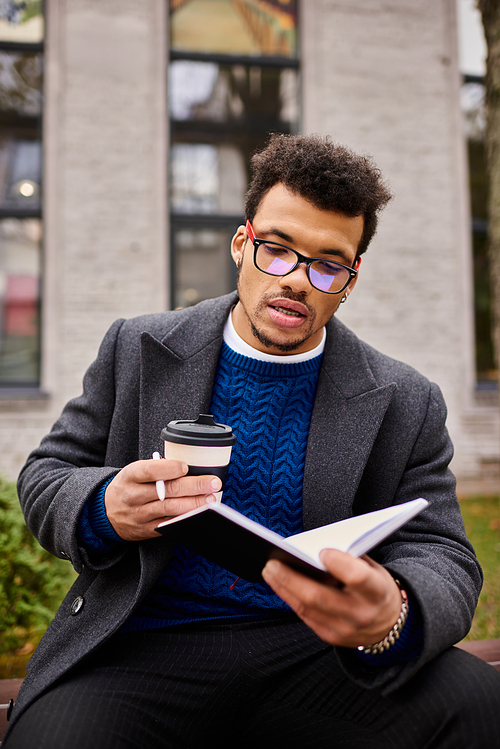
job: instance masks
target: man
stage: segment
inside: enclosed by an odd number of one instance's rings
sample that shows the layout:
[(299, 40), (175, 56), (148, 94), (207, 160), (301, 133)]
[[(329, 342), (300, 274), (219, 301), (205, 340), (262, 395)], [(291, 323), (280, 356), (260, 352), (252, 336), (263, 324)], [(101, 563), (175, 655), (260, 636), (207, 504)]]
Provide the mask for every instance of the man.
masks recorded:
[[(465, 535), (448, 463), (453, 452), (445, 427), (445, 408), (438, 388), (407, 366), (389, 359), (360, 341), (333, 316), (355, 287), (361, 258), (376, 230), (378, 215), (391, 196), (371, 161), (315, 136), (274, 136), (265, 150), (253, 158), (254, 176), (246, 199), (246, 225), (238, 228), (230, 249), (239, 272), (237, 293), (183, 310), (114, 323), (86, 375), (83, 395), (68, 404), (52, 431), (29, 458), (18, 483), (28, 526), (52, 553), (69, 558), (80, 575), (34, 655), (11, 721), (6, 747), (196, 747), (209, 740), (221, 746), (407, 747), (490, 747), (499, 743), (500, 676), (489, 666), (451, 646), (468, 632), (481, 583), (480, 568)], [(207, 411), (237, 434), (223, 501), (284, 535), (422, 496), (431, 502), (426, 510), (367, 557), (357, 559), (335, 550), (323, 550), (321, 559), (341, 587), (316, 582), (274, 560), (263, 569), (264, 584), (249, 584), (182, 547), (174, 547), (156, 534), (157, 523), (214, 500), (221, 481), (215, 476), (186, 476), (188, 467), (182, 462), (150, 459), (161, 446), (160, 431), (171, 419), (192, 418)], [(166, 501), (157, 499), (155, 481), (165, 481)]]

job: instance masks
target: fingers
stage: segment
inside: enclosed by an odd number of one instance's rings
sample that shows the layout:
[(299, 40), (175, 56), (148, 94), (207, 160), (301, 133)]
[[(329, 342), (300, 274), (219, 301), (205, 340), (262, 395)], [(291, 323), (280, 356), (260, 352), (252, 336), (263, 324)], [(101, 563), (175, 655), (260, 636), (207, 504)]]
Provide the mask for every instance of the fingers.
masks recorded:
[[(216, 476), (185, 476), (188, 466), (181, 461), (162, 460), (153, 460), (137, 461), (123, 468), (108, 485), (105, 495), (105, 505), (108, 518), (118, 535), (125, 540), (141, 540), (158, 536), (154, 529), (159, 522), (215, 501), (214, 493), (221, 490), (221, 480)], [(165, 500), (158, 500), (156, 481), (163, 481), (165, 486)]]
[(165, 481), (166, 498), (171, 498), (200, 495), (209, 496), (221, 490), (222, 484), (220, 478), (213, 476), (186, 476), (179, 479), (173, 479), (169, 481)]
[(401, 605), (401, 598), (396, 584), (388, 571), (371, 560), (357, 559), (338, 551), (329, 550), (322, 552), (322, 561), (332, 575), (344, 584), (340, 589), (311, 579), (274, 560), (268, 562), (262, 573), (264, 579), (274, 590), (320, 638), (331, 644), (349, 647), (376, 643), (387, 634), (398, 617)]
[(179, 461), (161, 459), (163, 460), (147, 460), (131, 463), (119, 472), (112, 483), (118, 480), (121, 491), (124, 491), (130, 503), (143, 504), (147, 501), (151, 502), (157, 500), (156, 487), (156, 481), (162, 480), (165, 484), (165, 498), (195, 497), (202, 496), (206, 497), (221, 490), (222, 481), (216, 476), (186, 476), (188, 465)]
[(263, 578), (284, 601), (296, 612), (299, 617), (308, 623), (308, 620), (314, 619), (318, 624), (329, 625), (332, 611), (339, 611), (344, 605), (342, 590), (338, 588), (326, 585), (310, 578), (275, 560), (271, 560), (267, 563), (262, 572)]
[(138, 460), (124, 467), (121, 472), (128, 478), (138, 483), (149, 483), (158, 480), (169, 480), (178, 478), (184, 476), (188, 471), (188, 465), (182, 461), (162, 459), (158, 460), (150, 459), (152, 460)]
[[(360, 558), (353, 557), (349, 554), (340, 551), (335, 549), (323, 549), (320, 553), (320, 559), (330, 574), (342, 583), (349, 588), (364, 589), (368, 595), (372, 591), (373, 585), (377, 578), (373, 574), (373, 569), (376, 568), (384, 569), (368, 557)], [(376, 589), (373, 594), (378, 594)]]

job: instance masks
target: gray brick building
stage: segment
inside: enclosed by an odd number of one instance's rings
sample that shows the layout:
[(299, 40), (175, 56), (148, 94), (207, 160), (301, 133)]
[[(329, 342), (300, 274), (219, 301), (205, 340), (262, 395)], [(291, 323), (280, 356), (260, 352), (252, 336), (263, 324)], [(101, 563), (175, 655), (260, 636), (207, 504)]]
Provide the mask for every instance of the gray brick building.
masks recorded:
[[(36, 48), (44, 57), (43, 152), (43, 243), (41, 268), (40, 367), (35, 383), (4, 383), (0, 390), (0, 472), (14, 478), (28, 453), (50, 427), (66, 400), (80, 392), (82, 374), (95, 356), (100, 339), (113, 320), (168, 308), (182, 302), (196, 301), (201, 296), (232, 288), (227, 240), (231, 216), (239, 214), (244, 182), (236, 150), (217, 141), (217, 164), (229, 164), (232, 182), (214, 187), (222, 206), (216, 226), (209, 198), (198, 196), (198, 216), (192, 224), (184, 202), (178, 216), (169, 213), (169, 194), (176, 191), (176, 158), (183, 159), (183, 144), (193, 145), (167, 103), (174, 87), (195, 86), (185, 53), (171, 54), (172, 25), (189, 12), (225, 13), (222, 1), (191, 0), (169, 4), (163, 0), (45, 0), (46, 25), (43, 48)], [(299, 44), (295, 52), (273, 50), (274, 70), (284, 60), (278, 83), (282, 119), (303, 132), (326, 134), (355, 149), (372, 154), (391, 184), (395, 199), (386, 211), (378, 233), (364, 260), (357, 289), (340, 311), (342, 319), (362, 338), (389, 355), (410, 363), (441, 386), (449, 407), (448, 424), (456, 449), (453, 467), (465, 489), (471, 480), (485, 482), (498, 476), (499, 434), (498, 396), (494, 388), (478, 389), (475, 363), (473, 284), (467, 156), (460, 101), (455, 0), (301, 0), (298, 13)], [(234, 88), (253, 54), (255, 71), (261, 60), (252, 48), (252, 20), (247, 22), (248, 47), (226, 59), (232, 75), (219, 78), (204, 112), (217, 111), (218, 95), (236, 111), (245, 97)], [(207, 249), (207, 280), (183, 278), (182, 241), (192, 248), (194, 228), (199, 252), (205, 236)], [(244, 2), (227, 2), (228, 13), (243, 14)], [(190, 62), (208, 64), (203, 51)], [(231, 81), (232, 91), (223, 93), (222, 80)], [(225, 57), (213, 60), (222, 71)], [(268, 12), (282, 12), (277, 1)], [(233, 33), (227, 29), (221, 44)]]

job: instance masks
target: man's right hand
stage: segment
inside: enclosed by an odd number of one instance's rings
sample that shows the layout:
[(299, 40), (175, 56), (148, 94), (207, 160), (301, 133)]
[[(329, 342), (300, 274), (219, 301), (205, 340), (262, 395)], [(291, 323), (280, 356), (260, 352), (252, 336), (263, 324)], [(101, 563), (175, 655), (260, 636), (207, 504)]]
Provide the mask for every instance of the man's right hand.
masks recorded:
[[(159, 537), (154, 529), (162, 521), (215, 501), (214, 493), (221, 490), (221, 480), (216, 476), (186, 476), (188, 469), (187, 464), (174, 460), (161, 459), (136, 461), (128, 465), (117, 474), (105, 490), (105, 504), (107, 516), (117, 534), (124, 540), (136, 541)], [(155, 482), (159, 480), (165, 481), (165, 500), (158, 500)]]

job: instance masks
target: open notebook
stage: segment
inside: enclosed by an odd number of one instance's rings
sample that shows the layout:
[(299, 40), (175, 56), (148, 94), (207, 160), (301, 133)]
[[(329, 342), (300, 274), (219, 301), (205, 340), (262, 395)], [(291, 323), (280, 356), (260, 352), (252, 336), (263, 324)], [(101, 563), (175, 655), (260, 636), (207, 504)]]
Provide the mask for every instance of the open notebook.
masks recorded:
[(344, 520), (284, 538), (224, 504), (206, 505), (162, 523), (155, 529), (164, 537), (182, 545), (216, 563), (238, 576), (253, 582), (262, 582), (261, 572), (269, 558), (275, 558), (316, 579), (330, 578), (319, 558), (320, 551), (325, 548), (335, 548), (357, 556), (365, 554), (420, 512), (428, 505), (427, 499), (419, 498), (412, 501)]

